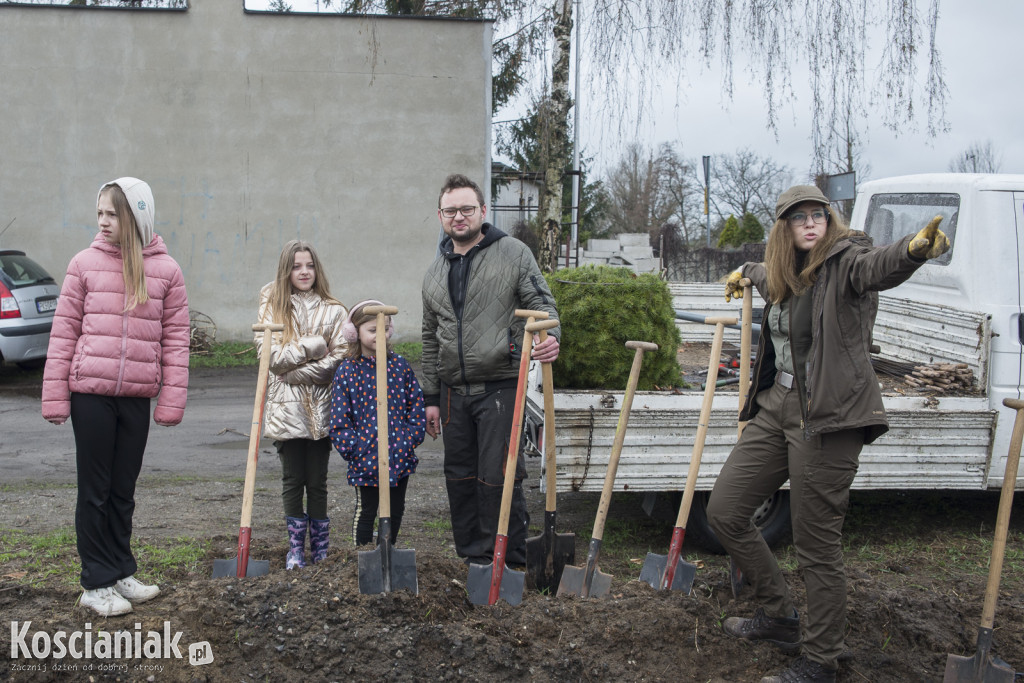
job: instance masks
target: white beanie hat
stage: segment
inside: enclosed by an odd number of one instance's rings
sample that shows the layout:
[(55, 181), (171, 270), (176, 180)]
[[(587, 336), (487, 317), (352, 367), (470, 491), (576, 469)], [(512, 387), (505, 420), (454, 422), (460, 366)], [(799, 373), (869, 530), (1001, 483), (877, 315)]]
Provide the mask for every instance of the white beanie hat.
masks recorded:
[(153, 240), (155, 218), (154, 203), (152, 191), (147, 183), (137, 178), (131, 177), (122, 177), (104, 184), (100, 189), (97, 196), (97, 204), (104, 188), (113, 185), (119, 186), (125, 195), (134, 217), (142, 247), (146, 246)]

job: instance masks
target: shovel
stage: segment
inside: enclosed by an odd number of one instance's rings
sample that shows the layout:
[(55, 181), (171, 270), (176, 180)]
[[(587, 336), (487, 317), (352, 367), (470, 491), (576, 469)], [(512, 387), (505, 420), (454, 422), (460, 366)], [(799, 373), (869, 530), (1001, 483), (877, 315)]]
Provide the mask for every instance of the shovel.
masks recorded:
[(213, 579), (228, 576), (244, 577), (262, 576), (269, 574), (269, 560), (257, 560), (249, 561), (249, 554), (251, 531), (251, 517), (255, 488), (259, 441), (261, 437), (270, 361), (272, 332), (284, 331), (283, 324), (257, 324), (252, 326), (253, 331), (263, 331), (263, 336), (254, 409), (250, 432), (238, 545), (238, 554), (236, 558), (225, 560), (214, 560)]
[(523, 572), (509, 569), (505, 564), (508, 526), (522, 426), (523, 411), (525, 406), (525, 389), (532, 348), (533, 333), (552, 328), (560, 323), (556, 320), (543, 320), (527, 323), (524, 334), (511, 432), (505, 470), (501, 505), (492, 561), (489, 565), (470, 564), (467, 580), (467, 592), (470, 603), (480, 605), (494, 605), (500, 597), (513, 606), (521, 603), (525, 576)]
[(648, 553), (641, 571), (640, 580), (649, 584), (657, 590), (677, 590), (689, 594), (695, 577), (696, 566), (681, 559), (680, 555), (685, 535), (685, 527), (692, 502), (711, 411), (725, 325), (736, 324), (736, 318), (708, 317), (704, 323), (716, 325), (711, 352), (707, 382), (683, 496), (667, 556)]
[[(546, 500), (543, 532), (538, 536), (531, 537), (526, 540), (526, 569), (533, 586), (550, 594), (556, 592), (565, 566), (575, 562), (575, 536), (571, 533), (556, 533), (557, 514), (556, 509), (556, 458), (553, 383), (551, 364), (541, 363), (544, 400), (544, 429)], [(542, 342), (547, 338), (546, 330), (541, 330), (540, 337)]]
[[(739, 390), (739, 410), (741, 414), (749, 396), (751, 372), (751, 347), (753, 306), (752, 305), (752, 285), (749, 278), (743, 278), (738, 283), (743, 287), (741, 331)], [(730, 557), (730, 584), (734, 598), (738, 598), (744, 586), (749, 584), (743, 576), (742, 572), (734, 560)], [(738, 421), (737, 439), (741, 436), (747, 421)]]
[(977, 651), (973, 657), (949, 655), (942, 683), (974, 682), (979, 683), (1013, 683), (1016, 677), (1014, 670), (1005, 662), (990, 655), (992, 640), (995, 609), (1012, 504), (1024, 434), (1024, 401), (1017, 399), (1003, 399), (1003, 405), (1017, 411), (1014, 423), (1000, 497), (994, 540), (981, 622), (977, 639)]
[[(752, 313), (753, 315), (751, 281), (747, 278), (742, 278), (739, 283), (743, 288), (741, 330), (741, 342), (739, 364), (739, 411), (742, 411), (749, 395), (749, 391), (751, 371), (751, 361)], [(739, 421), (737, 437), (741, 436), (747, 421)]]
[(378, 491), (379, 501), (377, 547), (371, 551), (359, 551), (358, 556), (358, 579), (360, 594), (371, 594), (386, 593), (401, 589), (408, 589), (414, 594), (418, 594), (418, 584), (415, 561), (415, 551), (410, 549), (399, 550), (392, 547), (391, 537), (388, 416), (386, 316), (398, 314), (395, 306), (365, 306), (364, 313), (376, 316), (376, 394), (378, 445)]
[(558, 588), (557, 595), (571, 594), (586, 598), (591, 596), (598, 597), (608, 594), (610, 588), (612, 575), (601, 573), (597, 566), (603, 535), (603, 530), (611, 500), (615, 477), (642, 362), (644, 351), (657, 351), (659, 347), (653, 343), (637, 341), (627, 341), (624, 346), (636, 350), (621, 408), (605, 479), (589, 547), (585, 567), (565, 566)]

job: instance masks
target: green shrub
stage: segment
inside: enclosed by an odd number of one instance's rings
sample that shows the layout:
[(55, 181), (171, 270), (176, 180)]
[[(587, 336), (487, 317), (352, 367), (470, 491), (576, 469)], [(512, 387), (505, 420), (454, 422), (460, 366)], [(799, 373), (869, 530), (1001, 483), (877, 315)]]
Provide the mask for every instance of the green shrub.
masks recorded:
[(668, 286), (654, 274), (635, 274), (624, 268), (588, 265), (579, 268), (562, 270), (545, 275), (555, 297), (561, 323), (560, 354), (553, 368), (554, 383), (558, 388), (587, 388), (625, 389), (635, 352), (623, 346), (629, 340), (652, 342), (659, 345), (659, 352), (645, 354), (638, 384), (639, 389), (678, 386), (681, 380), (676, 354), (680, 341)]

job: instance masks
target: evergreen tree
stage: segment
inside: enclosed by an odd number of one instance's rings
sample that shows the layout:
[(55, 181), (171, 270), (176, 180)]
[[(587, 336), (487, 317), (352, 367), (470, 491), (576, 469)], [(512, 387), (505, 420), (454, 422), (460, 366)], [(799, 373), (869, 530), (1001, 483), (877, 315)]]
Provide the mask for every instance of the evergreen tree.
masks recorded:
[(753, 213), (747, 212), (742, 218), (738, 235), (739, 239), (738, 247), (750, 243), (759, 243), (764, 241), (765, 237), (764, 229), (761, 223)]
[(742, 245), (739, 223), (735, 216), (730, 214), (726, 221), (717, 243), (717, 247), (720, 249), (727, 247), (738, 247)]

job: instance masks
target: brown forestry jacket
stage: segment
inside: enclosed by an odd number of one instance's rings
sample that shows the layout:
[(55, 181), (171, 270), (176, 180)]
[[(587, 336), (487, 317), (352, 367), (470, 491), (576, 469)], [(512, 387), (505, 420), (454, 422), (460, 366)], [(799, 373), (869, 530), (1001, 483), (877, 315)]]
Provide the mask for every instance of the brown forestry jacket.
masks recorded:
[[(878, 306), (878, 292), (900, 285), (923, 263), (908, 255), (909, 236), (891, 245), (875, 248), (866, 234), (855, 231), (850, 236), (838, 242), (820, 269), (812, 291), (812, 343), (806, 366), (806, 386), (800, 386), (805, 438), (845, 429), (864, 428), (865, 443), (871, 443), (889, 429), (876, 376), (870, 361), (872, 330)], [(752, 419), (759, 408), (755, 400), (758, 391), (770, 388), (775, 379), (775, 353), (767, 326), (770, 303), (765, 307), (751, 391), (740, 417), (741, 421)], [(746, 263), (742, 268), (744, 276), (750, 279), (764, 299), (768, 301), (766, 271), (763, 263)]]

